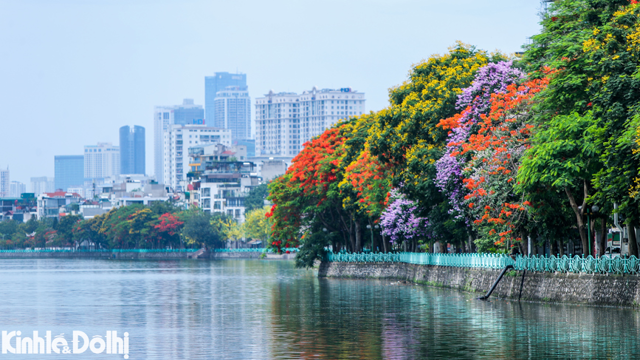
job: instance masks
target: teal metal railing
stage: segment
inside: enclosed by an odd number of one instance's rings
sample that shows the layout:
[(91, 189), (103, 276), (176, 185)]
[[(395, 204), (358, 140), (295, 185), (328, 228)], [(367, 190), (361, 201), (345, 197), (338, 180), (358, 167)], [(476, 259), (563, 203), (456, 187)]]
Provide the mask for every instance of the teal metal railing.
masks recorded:
[(515, 270), (524, 270), (538, 272), (580, 273), (595, 274), (640, 274), (640, 260), (634, 256), (626, 258), (616, 257), (617, 258), (603, 257), (595, 258), (591, 256), (584, 257), (578, 256), (518, 256), (514, 259), (504, 254), (444, 254), (422, 253), (338, 253), (328, 252), (325, 256), (325, 261), (334, 262), (354, 262), (358, 263), (397, 262), (424, 265), (457, 267), (501, 269), (508, 265), (513, 265)]

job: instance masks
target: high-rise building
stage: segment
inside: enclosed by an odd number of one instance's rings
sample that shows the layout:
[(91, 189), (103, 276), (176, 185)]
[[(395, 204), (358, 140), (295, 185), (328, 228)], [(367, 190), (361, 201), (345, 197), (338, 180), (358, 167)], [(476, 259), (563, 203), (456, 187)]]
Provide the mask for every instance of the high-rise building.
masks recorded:
[(246, 87), (230, 86), (216, 94), (215, 106), (216, 112), (216, 121), (217, 127), (231, 130), (233, 140), (246, 139), (251, 139), (251, 101)]
[(114, 146), (110, 143), (99, 143), (96, 145), (90, 145), (84, 146), (84, 177), (86, 181), (98, 180), (102, 180), (106, 178), (114, 178), (120, 174), (120, 150), (118, 146)]
[(8, 197), (10, 193), (10, 174), (8, 166), (5, 170), (0, 169), (0, 197)]
[(122, 126), (119, 131), (120, 141), (120, 174), (145, 174), (145, 128), (140, 126), (135, 126), (131, 127), (127, 126)]
[(61, 190), (66, 192), (69, 187), (76, 187), (84, 185), (84, 155), (60, 155), (54, 157), (54, 163), (55, 173), (54, 180), (55, 190)]
[(202, 105), (195, 105), (193, 99), (184, 99), (182, 105), (170, 106), (156, 106), (154, 110), (154, 173), (157, 182), (161, 184), (165, 183), (163, 176), (163, 149), (164, 133), (170, 125), (204, 124), (204, 109)]
[(211, 127), (203, 125), (171, 125), (168, 130), (164, 132), (163, 173), (164, 184), (171, 187), (174, 191), (184, 191), (182, 183), (190, 169), (188, 156), (189, 147), (202, 144), (211, 143), (220, 143), (226, 146), (231, 146), (231, 134), (230, 130)]
[(299, 95), (295, 93), (275, 93), (271, 91), (263, 97), (256, 99), (256, 151), (258, 156), (263, 155), (295, 156), (301, 149), (302, 144), (321, 133), (340, 119), (365, 113), (365, 100), (364, 93), (355, 91), (350, 88), (318, 90), (315, 86), (311, 91), (305, 91)]
[(55, 192), (54, 178), (44, 176), (46, 177), (33, 177), (30, 179), (31, 185), (30, 189), (32, 193), (33, 193), (37, 196), (43, 193)]
[(20, 197), (22, 193), (26, 193), (26, 186), (24, 183), (16, 181), (11, 181), (10, 186), (10, 192), (9, 196), (12, 197), (18, 198)]
[(217, 119), (216, 103), (217, 93), (231, 86), (234, 87), (247, 88), (246, 74), (233, 74), (226, 72), (217, 72), (212, 76), (205, 76), (205, 119), (209, 125), (220, 128), (224, 128), (222, 124), (222, 120)]

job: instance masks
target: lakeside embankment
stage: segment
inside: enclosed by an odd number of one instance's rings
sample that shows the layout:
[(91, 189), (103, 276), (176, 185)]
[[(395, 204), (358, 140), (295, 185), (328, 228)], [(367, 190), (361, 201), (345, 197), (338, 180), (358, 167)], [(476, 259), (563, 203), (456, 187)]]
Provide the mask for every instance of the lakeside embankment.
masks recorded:
[[(521, 299), (528, 301), (555, 302), (612, 306), (640, 306), (640, 275), (606, 274), (540, 273), (527, 271), (524, 280)], [(420, 265), (405, 263), (387, 263), (328, 262), (323, 260), (318, 270), (318, 276), (326, 278), (378, 279), (401, 280), (430, 286), (443, 287), (481, 294), (486, 293), (500, 274), (500, 269), (454, 267), (447, 266)], [(518, 300), (523, 271), (512, 271), (504, 276), (494, 291), (492, 297)]]
[[(5, 259), (99, 259), (130, 260), (169, 260), (192, 259), (261, 259), (262, 252), (257, 251), (219, 252), (210, 252), (201, 250), (193, 251), (129, 251), (122, 250), (118, 251), (0, 251), (0, 260)], [(263, 259), (270, 260), (291, 260), (295, 259), (295, 254), (281, 254), (267, 253)]]

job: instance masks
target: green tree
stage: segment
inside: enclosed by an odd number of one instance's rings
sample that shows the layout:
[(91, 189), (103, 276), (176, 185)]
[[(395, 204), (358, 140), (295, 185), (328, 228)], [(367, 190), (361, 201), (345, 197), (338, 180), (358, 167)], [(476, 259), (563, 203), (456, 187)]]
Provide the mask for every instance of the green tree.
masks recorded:
[(266, 218), (266, 214), (270, 209), (269, 205), (264, 207), (252, 210), (251, 212), (245, 213), (245, 221), (242, 226), (242, 230), (247, 238), (254, 239), (259, 239), (265, 242), (268, 240), (271, 232), (271, 223), (270, 218)]
[(212, 215), (202, 212), (197, 212), (188, 217), (183, 227), (182, 234), (185, 240), (186, 244), (199, 246), (203, 248), (213, 248), (222, 247), (223, 241), (223, 236), (220, 228), (217, 228), (212, 225), (212, 221), (216, 221), (225, 216), (218, 214)]
[(246, 213), (253, 211), (253, 210), (262, 208), (264, 205), (264, 200), (268, 197), (269, 193), (268, 184), (264, 183), (252, 189), (251, 190), (248, 195), (244, 200), (245, 212)]

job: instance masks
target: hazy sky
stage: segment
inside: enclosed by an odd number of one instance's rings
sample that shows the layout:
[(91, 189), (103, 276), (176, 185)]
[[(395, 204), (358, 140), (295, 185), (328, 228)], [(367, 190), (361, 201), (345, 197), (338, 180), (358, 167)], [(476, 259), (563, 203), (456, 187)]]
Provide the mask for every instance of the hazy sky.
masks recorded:
[(124, 125), (141, 125), (147, 129), (147, 172), (153, 174), (153, 106), (180, 104), (183, 98), (191, 98), (204, 106), (204, 76), (223, 71), (246, 73), (251, 98), (261, 97), (270, 90), (300, 92), (314, 87), (331, 88), (349, 87), (366, 93), (366, 111), (388, 107), (388, 89), (405, 81), (411, 66), (434, 53), (444, 53), (457, 39), (489, 51), (516, 52), (538, 29), (540, 1), (532, 0), (340, 0), (205, 1), (201, 0), (160, 1), (140, 0), (0, 0), (0, 106), (2, 113), (0, 124), (0, 168), (10, 167), (12, 180), (28, 183), (32, 176), (54, 176), (54, 155), (82, 154), (84, 145), (106, 142), (118, 143), (118, 128)]

